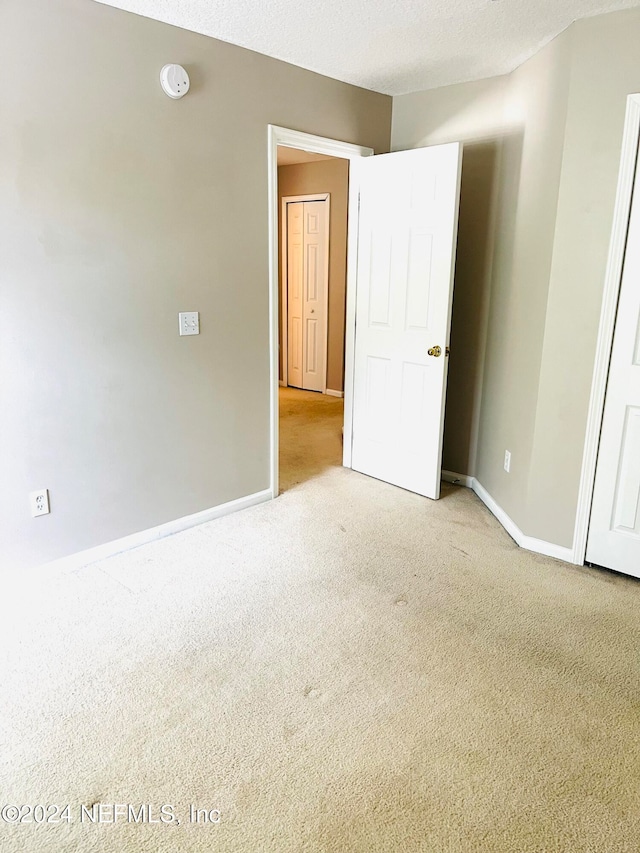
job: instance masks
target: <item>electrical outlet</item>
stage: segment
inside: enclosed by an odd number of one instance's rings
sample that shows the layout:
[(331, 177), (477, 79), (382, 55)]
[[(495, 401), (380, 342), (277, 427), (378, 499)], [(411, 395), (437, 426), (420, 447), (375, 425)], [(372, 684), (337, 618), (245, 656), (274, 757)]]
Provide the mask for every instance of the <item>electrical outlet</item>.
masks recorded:
[(199, 312), (184, 312), (179, 314), (179, 332), (180, 336), (187, 335), (199, 335)]
[(33, 517), (36, 517), (50, 513), (49, 495), (47, 489), (43, 489), (35, 492), (32, 492), (29, 497), (30, 499), (31, 513)]
[(511, 456), (511, 455), (510, 451), (506, 450), (505, 449), (504, 464), (504, 470), (508, 473), (510, 472)]

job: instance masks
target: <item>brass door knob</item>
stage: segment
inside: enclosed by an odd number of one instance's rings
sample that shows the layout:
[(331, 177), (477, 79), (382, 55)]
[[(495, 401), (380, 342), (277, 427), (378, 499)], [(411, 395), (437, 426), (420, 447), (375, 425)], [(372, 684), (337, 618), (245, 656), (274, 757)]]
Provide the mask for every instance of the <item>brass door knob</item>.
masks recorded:
[(434, 357), (438, 357), (442, 354), (442, 350), (440, 346), (434, 346), (428, 350), (428, 355)]

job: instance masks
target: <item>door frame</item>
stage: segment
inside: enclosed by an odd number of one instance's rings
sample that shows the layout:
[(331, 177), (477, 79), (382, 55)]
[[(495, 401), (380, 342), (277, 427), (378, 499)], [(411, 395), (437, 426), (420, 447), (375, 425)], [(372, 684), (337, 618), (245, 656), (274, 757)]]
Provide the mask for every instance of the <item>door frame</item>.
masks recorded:
[(330, 240), (330, 193), (318, 193), (314, 194), (282, 197), (281, 214), (281, 270), (282, 274), (281, 289), (281, 325), (280, 329), (282, 345), (282, 386), (288, 386), (288, 228), (287, 205), (292, 203), (309, 202), (316, 201), (325, 203), (324, 211), (325, 225), (325, 267), (324, 271), (325, 289), (325, 320), (323, 333), (322, 350), (324, 354), (322, 370), (322, 393), (326, 393), (327, 387), (328, 331), (329, 317), (329, 262)]
[[(374, 149), (310, 134), (270, 124), (267, 130), (268, 179), (269, 307), (270, 440), (269, 445), (269, 490), (273, 498), (279, 494), (279, 332), (280, 314), (279, 310), (278, 181), (277, 148), (282, 146), (349, 160), (351, 166), (360, 158), (374, 155)], [(349, 183), (347, 258), (347, 309), (345, 333), (345, 408), (343, 465), (351, 468), (351, 386), (348, 381), (349, 371), (353, 371), (353, 352), (355, 337), (355, 287), (357, 260), (358, 198), (357, 184), (350, 167)]]
[(640, 94), (632, 94), (627, 97), (627, 102), (616, 197), (601, 311), (583, 457), (573, 544), (573, 562), (582, 566), (585, 561), (598, 455), (606, 394), (606, 389), (611, 358), (618, 302), (620, 293), (632, 198), (640, 141)]

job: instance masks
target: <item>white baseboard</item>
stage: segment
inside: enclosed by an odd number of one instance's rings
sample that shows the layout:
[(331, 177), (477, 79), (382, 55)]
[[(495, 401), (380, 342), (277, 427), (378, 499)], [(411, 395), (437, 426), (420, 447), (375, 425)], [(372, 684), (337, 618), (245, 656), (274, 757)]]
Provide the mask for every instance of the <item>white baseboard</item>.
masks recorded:
[(473, 488), (473, 484), (474, 478), (467, 475), (463, 475), (448, 471), (442, 470), (441, 475), (442, 480), (457, 485)]
[(466, 486), (472, 489), (492, 513), (518, 545), (524, 549), (567, 562), (576, 563), (574, 549), (558, 545), (526, 535), (497, 503), (476, 478), (447, 471), (442, 471), (442, 479), (448, 482)]
[(70, 571), (138, 547), (210, 521), (271, 499), (273, 494), (270, 488), (262, 491), (171, 521), (77, 553), (47, 563), (38, 567), (40, 569)]
[[(327, 395), (335, 397), (342, 398), (345, 392), (331, 389), (326, 389), (324, 393)], [(288, 387), (286, 383), (282, 380), (279, 380), (279, 386), (284, 387)]]
[(516, 542), (522, 548), (567, 562), (573, 562), (573, 549), (555, 544), (526, 535), (497, 503), (477, 480), (473, 478), (473, 490)]

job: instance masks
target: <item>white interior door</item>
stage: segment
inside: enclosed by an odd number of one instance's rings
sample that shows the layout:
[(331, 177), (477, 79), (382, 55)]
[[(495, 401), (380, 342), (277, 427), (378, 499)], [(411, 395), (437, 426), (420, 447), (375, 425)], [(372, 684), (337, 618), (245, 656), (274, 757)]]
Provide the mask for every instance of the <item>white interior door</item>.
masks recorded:
[(589, 562), (635, 576), (640, 577), (640, 282), (640, 168), (635, 180), (610, 367), (597, 465), (586, 558)]
[(329, 198), (323, 200), (291, 202), (287, 203), (287, 234), (288, 344), (288, 384), (307, 390), (324, 392), (326, 387), (327, 336), (328, 314), (328, 276)]
[(461, 168), (461, 144), (455, 143), (365, 158), (354, 163), (360, 193), (353, 386), (352, 467), (356, 470), (434, 499), (439, 498), (445, 395)]

